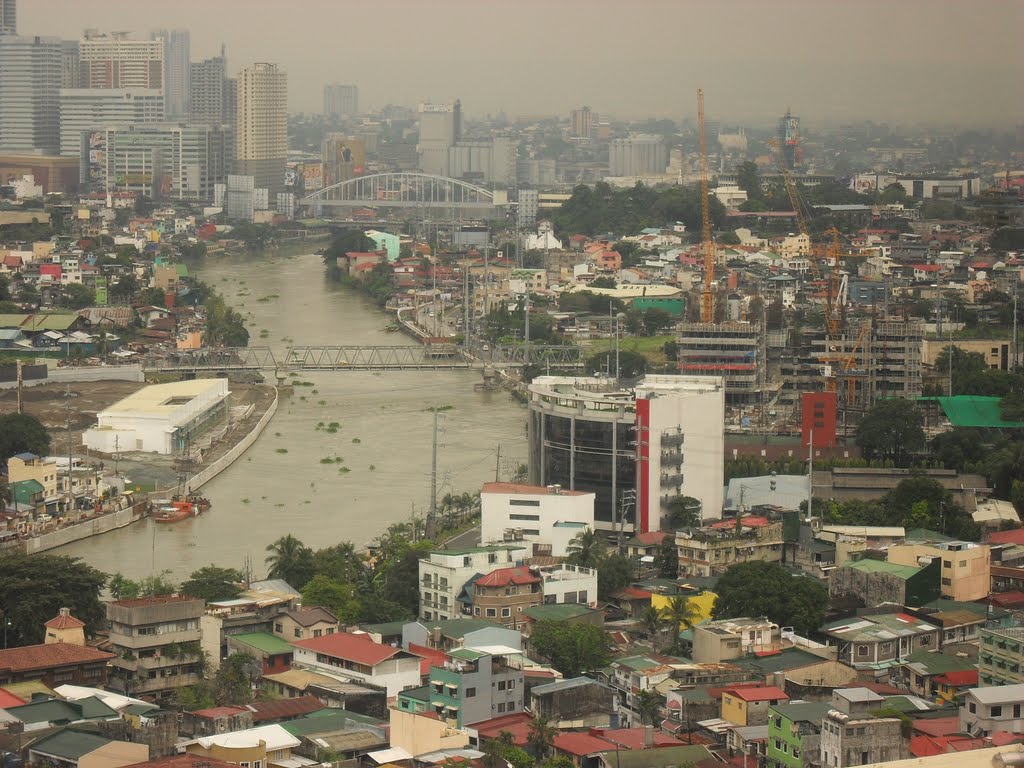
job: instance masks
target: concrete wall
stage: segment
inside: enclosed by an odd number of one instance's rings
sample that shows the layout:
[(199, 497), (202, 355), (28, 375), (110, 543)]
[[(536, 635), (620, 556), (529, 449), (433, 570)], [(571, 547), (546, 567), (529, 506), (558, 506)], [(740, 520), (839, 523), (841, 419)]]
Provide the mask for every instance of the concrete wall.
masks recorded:
[[(45, 379), (26, 379), (23, 383), (25, 387), (34, 386), (50, 383), (64, 383), (121, 380), (142, 383), (146, 380), (141, 365), (129, 365), (50, 368)], [(8, 382), (0, 382), (0, 390), (13, 388), (17, 386), (16, 380)]]
[(111, 513), (28, 539), (23, 542), (24, 550), (28, 553), (34, 553), (41, 552), (86, 538), (120, 528), (142, 519), (142, 512), (129, 508)]

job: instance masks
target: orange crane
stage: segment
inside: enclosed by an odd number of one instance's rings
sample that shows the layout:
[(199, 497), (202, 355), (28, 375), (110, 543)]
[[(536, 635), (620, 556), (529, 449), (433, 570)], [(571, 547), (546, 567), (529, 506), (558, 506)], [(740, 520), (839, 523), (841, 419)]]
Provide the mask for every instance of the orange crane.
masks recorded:
[(715, 275), (716, 257), (715, 248), (712, 238), (712, 225), (709, 201), (708, 166), (706, 143), (704, 103), (704, 91), (698, 88), (698, 106), (699, 144), (701, 167), (701, 203), (703, 232), (704, 276), (704, 283), (701, 299), (701, 322), (706, 323), (714, 323), (714, 298), (713, 283)]

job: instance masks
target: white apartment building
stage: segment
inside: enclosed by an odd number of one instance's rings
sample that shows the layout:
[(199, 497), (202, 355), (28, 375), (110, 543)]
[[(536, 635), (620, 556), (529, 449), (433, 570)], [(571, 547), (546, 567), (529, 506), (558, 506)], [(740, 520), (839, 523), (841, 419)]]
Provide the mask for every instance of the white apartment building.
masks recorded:
[(288, 151), (287, 108), (287, 75), (272, 63), (256, 63), (240, 72), (237, 79), (236, 130), (235, 142), (236, 174), (254, 176), (256, 188), (265, 188), (272, 194), (283, 192), (285, 169)]
[(481, 541), (487, 544), (511, 542), (532, 548), (534, 553), (562, 557), (566, 556), (568, 543), (583, 529), (594, 526), (594, 508), (595, 494), (591, 492), (566, 490), (556, 485), (546, 487), (507, 483), (484, 483), (481, 493)]
[(164, 89), (164, 75), (165, 44), (163, 39), (147, 40), (136, 40), (127, 38), (126, 33), (100, 34), (90, 29), (79, 43), (80, 56), (87, 86), (91, 88), (127, 88)]
[(966, 691), (959, 711), (959, 720), (960, 730), (974, 737), (986, 737), (997, 731), (1004, 731), (1018, 733), (1024, 730), (1024, 719), (1021, 712), (1024, 707), (1024, 683), (1009, 685), (1002, 685), (974, 688)]
[(596, 606), (598, 585), (596, 569), (564, 564), (563, 565), (545, 566), (535, 569), (542, 580), (543, 604), (576, 604)]
[[(162, 122), (165, 113), (164, 98), (162, 89), (139, 89), (71, 88), (60, 90), (60, 155), (68, 157), (80, 157), (85, 153), (87, 174), (91, 165), (102, 166), (105, 159), (101, 148), (92, 146), (93, 134), (98, 142), (105, 126)], [(82, 136), (88, 132), (88, 139), (83, 147)], [(90, 177), (82, 180), (93, 182)]]
[(475, 547), (463, 549), (435, 551), (419, 562), (420, 603), (420, 618), (430, 621), (446, 620), (460, 617), (461, 612), (458, 598), (469, 581), (477, 576), (489, 573), (497, 568), (512, 566), (530, 555), (529, 549), (520, 545)]

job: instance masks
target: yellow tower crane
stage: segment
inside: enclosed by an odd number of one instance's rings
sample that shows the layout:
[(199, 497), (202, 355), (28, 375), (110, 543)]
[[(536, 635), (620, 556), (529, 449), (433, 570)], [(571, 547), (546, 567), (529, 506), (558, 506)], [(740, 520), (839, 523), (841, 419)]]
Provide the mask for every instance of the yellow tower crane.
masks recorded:
[(701, 299), (701, 322), (706, 323), (714, 323), (714, 298), (713, 283), (715, 275), (716, 257), (715, 248), (712, 237), (712, 225), (709, 200), (708, 165), (706, 143), (704, 103), (704, 91), (698, 88), (698, 106), (699, 144), (701, 168), (701, 202), (703, 235), (704, 271), (704, 284)]

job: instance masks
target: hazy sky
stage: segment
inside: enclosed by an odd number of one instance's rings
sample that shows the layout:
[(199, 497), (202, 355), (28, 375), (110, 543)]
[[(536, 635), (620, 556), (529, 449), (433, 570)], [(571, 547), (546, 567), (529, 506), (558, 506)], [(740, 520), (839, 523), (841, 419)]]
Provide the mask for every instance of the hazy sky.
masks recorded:
[(704, 87), (709, 118), (760, 121), (781, 114), (788, 105), (807, 122), (857, 120), (926, 121), (1006, 127), (1024, 121), (1022, 93), (1024, 2), (1017, 0), (547, 0), (19, 0), (19, 33), (78, 37), (84, 27), (132, 31), (141, 36), (158, 27), (190, 28), (193, 60), (215, 55), (224, 41), (232, 71), (255, 61), (277, 61), (288, 73), (291, 110), (320, 112), (324, 82), (350, 82), (359, 86), (362, 107), (460, 99), (469, 116), (506, 111), (510, 116), (564, 114), (579, 104), (620, 117), (687, 117), (696, 113), (696, 87)]

